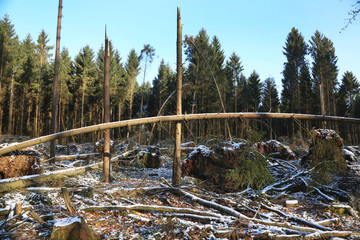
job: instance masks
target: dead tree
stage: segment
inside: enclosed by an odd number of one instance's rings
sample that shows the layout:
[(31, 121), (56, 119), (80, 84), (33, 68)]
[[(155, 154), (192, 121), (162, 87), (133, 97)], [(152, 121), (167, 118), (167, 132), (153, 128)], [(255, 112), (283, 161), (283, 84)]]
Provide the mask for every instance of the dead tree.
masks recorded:
[[(180, 9), (177, 7), (177, 105), (176, 114), (181, 116), (182, 112), (182, 26), (180, 13)], [(181, 152), (181, 122), (176, 122), (176, 129), (175, 148), (173, 166), (173, 176), (172, 181), (173, 185), (179, 185), (181, 182), (181, 172), (180, 168)]]
[[(105, 44), (104, 75), (104, 121), (102, 122), (106, 123), (110, 122), (110, 85), (109, 81), (110, 75), (110, 47), (109, 42), (106, 31), (105, 29)], [(104, 143), (103, 164), (103, 172), (105, 180), (105, 182), (109, 182), (110, 180), (110, 129), (106, 129), (104, 132)]]
[[(52, 108), (51, 133), (53, 134), (57, 132), (57, 114), (58, 92), (58, 87), (59, 65), (60, 43), (61, 22), (62, 12), (62, 0), (59, 0), (58, 15), (57, 27), (56, 46), (55, 61), (54, 72), (53, 93), (52, 104)], [(53, 140), (52, 142), (51, 140), (50, 153), (50, 157), (53, 158), (52, 162), (55, 163), (55, 140)]]

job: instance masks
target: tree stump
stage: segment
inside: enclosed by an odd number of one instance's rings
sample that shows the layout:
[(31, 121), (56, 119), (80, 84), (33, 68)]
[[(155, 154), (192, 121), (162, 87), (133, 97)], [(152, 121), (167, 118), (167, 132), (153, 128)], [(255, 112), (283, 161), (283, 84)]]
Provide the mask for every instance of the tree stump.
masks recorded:
[(74, 217), (66, 218), (59, 219), (55, 222), (51, 236), (50, 235), (50, 240), (64, 240), (71, 239), (92, 240), (97, 239), (93, 232), (89, 227), (82, 216), (78, 216)]
[[(33, 148), (29, 147), (23, 149), (19, 151), (11, 152), (0, 156), (0, 179), (17, 177), (22, 176), (36, 174), (40, 174), (40, 153)], [(0, 149), (7, 146), (7, 144), (1, 144)]]

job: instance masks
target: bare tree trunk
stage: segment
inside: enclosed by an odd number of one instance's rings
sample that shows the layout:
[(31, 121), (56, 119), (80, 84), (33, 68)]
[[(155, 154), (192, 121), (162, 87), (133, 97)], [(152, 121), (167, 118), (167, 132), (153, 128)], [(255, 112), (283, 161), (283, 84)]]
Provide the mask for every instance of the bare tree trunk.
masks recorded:
[[(182, 26), (181, 19), (180, 10), (181, 9), (177, 8), (177, 105), (176, 114), (181, 116), (182, 112)], [(173, 165), (173, 173), (172, 184), (177, 185), (181, 184), (181, 171), (180, 167), (181, 153), (181, 122), (176, 122), (176, 127), (175, 150)]]
[[(57, 115), (58, 93), (58, 88), (59, 66), (60, 44), (61, 23), (62, 11), (62, 0), (59, 0), (58, 14), (57, 27), (56, 46), (55, 61), (54, 72), (53, 93), (52, 101), (51, 124), (51, 132), (52, 134), (57, 132)], [(53, 158), (52, 163), (55, 163), (55, 141), (51, 141), (50, 146), (50, 158)]]
[[(14, 73), (12, 74), (11, 87), (10, 95), (9, 112), (9, 116), (8, 129), (8, 133), (11, 134), (12, 134), (12, 125), (13, 111), (13, 107), (14, 91)], [(1, 133), (1, 129), (0, 131)]]
[[(319, 85), (320, 91), (320, 100), (321, 110), (321, 114), (324, 115), (326, 114), (325, 105), (324, 92), (324, 88), (323, 83), (320, 83), (320, 87)], [(326, 122), (323, 122), (322, 125), (323, 128), (326, 128)]]
[[(104, 121), (102, 122), (106, 123), (110, 122), (110, 85), (109, 81), (110, 75), (110, 50), (109, 41), (105, 30), (105, 59), (104, 63), (105, 67), (104, 68)], [(105, 182), (110, 182), (110, 129), (106, 129), (104, 132), (104, 144), (103, 165), (103, 172), (105, 180)]]

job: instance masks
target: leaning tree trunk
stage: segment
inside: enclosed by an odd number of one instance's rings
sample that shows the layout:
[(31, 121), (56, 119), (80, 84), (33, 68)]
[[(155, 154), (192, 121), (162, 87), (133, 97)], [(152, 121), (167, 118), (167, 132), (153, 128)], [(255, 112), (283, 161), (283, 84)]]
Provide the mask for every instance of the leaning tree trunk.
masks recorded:
[[(61, 22), (62, 12), (62, 0), (59, 0), (58, 15), (57, 26), (56, 47), (55, 59), (54, 74), (53, 93), (52, 102), (51, 131), (52, 134), (56, 133), (57, 129), (57, 114), (58, 92), (58, 85), (59, 69), (59, 65), (60, 43)], [(50, 157), (53, 158), (52, 162), (55, 163), (55, 141), (51, 141), (50, 150)]]

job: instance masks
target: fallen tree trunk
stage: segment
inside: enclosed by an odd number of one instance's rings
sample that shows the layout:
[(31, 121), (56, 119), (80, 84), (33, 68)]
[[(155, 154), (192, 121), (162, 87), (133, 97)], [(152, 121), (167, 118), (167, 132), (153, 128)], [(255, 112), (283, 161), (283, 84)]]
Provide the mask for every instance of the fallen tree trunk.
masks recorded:
[(22, 177), (15, 178), (5, 179), (0, 180), (0, 192), (6, 192), (10, 191), (14, 189), (23, 188), (37, 184), (64, 178), (69, 177), (83, 173), (87, 171), (92, 170), (98, 169), (102, 167), (102, 162), (86, 166), (63, 170), (34, 175), (30, 175)]
[(26, 141), (6, 147), (0, 149), (0, 155), (13, 151), (45, 142), (76, 135), (109, 129), (136, 125), (166, 122), (177, 121), (204, 120), (207, 119), (222, 119), (241, 118), (258, 119), (265, 118), (269, 119), (273, 118), (290, 119), (314, 120), (327, 121), (337, 121), (360, 124), (360, 118), (349, 118), (333, 116), (304, 114), (284, 113), (265, 113), (259, 112), (255, 113), (247, 112), (243, 112), (239, 113), (216, 113), (194, 114), (173, 115), (167, 116), (161, 116), (128, 120), (115, 122), (105, 123), (66, 131), (57, 133)]
[[(22, 177), (5, 179), (0, 179), (0, 192), (7, 192), (15, 189), (28, 187), (37, 184), (64, 178), (73, 176), (78, 175), (91, 170), (96, 170), (103, 167), (103, 162), (98, 162), (100, 163), (95, 163), (90, 165), (74, 168), (63, 170), (61, 170), (34, 175), (30, 175)], [(111, 162), (116, 162), (120, 158), (127, 155), (128, 152), (117, 156), (111, 159)]]
[(121, 206), (123, 205), (107, 206), (95, 206), (87, 207), (80, 210), (87, 212), (102, 211), (118, 210), (119, 211), (129, 211), (133, 210), (138, 211), (153, 211), (158, 212), (177, 213), (188, 214), (192, 214), (200, 216), (206, 216), (210, 217), (219, 218), (223, 217), (222, 215), (210, 212), (200, 211), (189, 208), (181, 208), (164, 206), (152, 205), (145, 205), (135, 204), (137, 205)]

